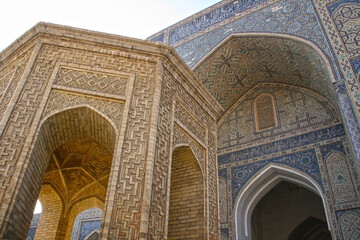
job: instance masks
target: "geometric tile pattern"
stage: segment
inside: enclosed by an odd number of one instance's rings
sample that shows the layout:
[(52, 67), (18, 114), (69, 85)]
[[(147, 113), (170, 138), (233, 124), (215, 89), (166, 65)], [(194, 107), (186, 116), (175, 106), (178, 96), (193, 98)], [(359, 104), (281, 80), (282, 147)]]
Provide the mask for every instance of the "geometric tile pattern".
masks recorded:
[(95, 230), (99, 230), (100, 232), (101, 221), (103, 213), (101, 210), (95, 207), (84, 211), (78, 215), (75, 219), (71, 236), (71, 240), (82, 240)]
[[(200, 139), (202, 145), (194, 155), (204, 160), (203, 173), (207, 176), (205, 193), (209, 195), (204, 208), (207, 214), (209, 239), (218, 238), (217, 219), (217, 194), (219, 189), (221, 206), (232, 208), (227, 200), (233, 200), (244, 184), (260, 170), (270, 163), (290, 166), (307, 174), (319, 184), (326, 195), (335, 195), (335, 203), (350, 208), (357, 199), (356, 188), (352, 183), (354, 171), (349, 150), (342, 143), (330, 144), (337, 140), (346, 142), (344, 128), (334, 107), (337, 103), (332, 87), (330, 75), (320, 55), (310, 46), (288, 38), (251, 36), (231, 38), (216, 48), (226, 37), (234, 33), (275, 33), (289, 35), (312, 42), (327, 57), (336, 80), (351, 78), (350, 63), (356, 74), (358, 67), (357, 59), (348, 60), (348, 56), (339, 55), (342, 70), (334, 58), (334, 51), (342, 52), (355, 57), (359, 50), (358, 15), (360, 11), (358, 0), (333, 1), (327, 6), (332, 19), (328, 19), (326, 25), (334, 28), (334, 35), (325, 33), (314, 4), (332, 0), (269, 0), (239, 1), (227, 0), (156, 35), (155, 40), (171, 43), (190, 67), (196, 67), (197, 76), (229, 114), (220, 123), (219, 143), (222, 147), (218, 160), (220, 181), (217, 186), (214, 178), (216, 169), (214, 119), (207, 120), (210, 115), (200, 106), (201, 111), (188, 102), (195, 102), (199, 105), (203, 101), (183, 95), (188, 100), (180, 107), (175, 105), (182, 94), (178, 87), (169, 86), (166, 99), (172, 104), (157, 109), (160, 98), (158, 73), (167, 67), (174, 81), (185, 80), (178, 72), (160, 61), (158, 55), (140, 54), (145, 48), (139, 48), (136, 41), (132, 46), (140, 51), (123, 52), (125, 45), (118, 49), (112, 38), (104, 45), (91, 44), (90, 48), (77, 48), (78, 41), (69, 48), (69, 39), (58, 37), (57, 46), (42, 42), (37, 45), (39, 51), (25, 78), (22, 75), (30, 55), (28, 54), (23, 65), (12, 64), (9, 71), (0, 73), (0, 88), (2, 92), (8, 84), (8, 91), (1, 94), (0, 116), (5, 108), (13, 105), (1, 136), (0, 167), (1, 209), (11, 209), (0, 215), (1, 220), (24, 218), (23, 222), (29, 223), (29, 212), (22, 213), (16, 209), (17, 203), (27, 198), (28, 185), (21, 185), (18, 196), (12, 189), (15, 184), (42, 181), (29, 177), (21, 177), (32, 171), (41, 171), (34, 162), (38, 156), (47, 155), (39, 145), (48, 146), (45, 136), (35, 143), (36, 130), (49, 95), (52, 76), (58, 74), (55, 83), (59, 89), (78, 88), (84, 93), (93, 90), (108, 94), (122, 94), (128, 91), (125, 77), (116, 78), (111, 74), (80, 69), (62, 68), (54, 75), (55, 64), (61, 62), (63, 67), (75, 62), (91, 69), (95, 66), (112, 71), (120, 70), (137, 76), (128, 106), (127, 123), (116, 121), (124, 131), (115, 164), (119, 170), (118, 178), (111, 181), (112, 187), (108, 194), (114, 206), (107, 212), (103, 238), (116, 239), (133, 239), (146, 236), (150, 227), (143, 229), (148, 221), (154, 228), (149, 235), (157, 239), (166, 238), (166, 205), (167, 177), (171, 149), (173, 129), (173, 110), (177, 111), (176, 122), (184, 128), (189, 128), (188, 138)], [(66, 201), (79, 193), (79, 189), (94, 184), (99, 191), (105, 190), (108, 180), (106, 171), (111, 164), (111, 148), (105, 148), (110, 145), (108, 127), (101, 136), (93, 139), (79, 137), (64, 143), (72, 134), (61, 137), (56, 137), (46, 162), (51, 158), (45, 179), (63, 193)], [(275, 124), (261, 131), (255, 127), (254, 102), (258, 94), (270, 94), (273, 99)], [(346, 240), (359, 238), (359, 214), (355, 211), (343, 214), (338, 227), (332, 223), (335, 229), (341, 229)], [(4, 238), (19, 238), (23, 224), (11, 221)], [(84, 104), (89, 98), (70, 98), (61, 94), (59, 105), (66, 103), (67, 107)], [(351, 122), (346, 120), (350, 136), (358, 136), (356, 117), (351, 115)], [(232, 238), (225, 224), (230, 217), (230, 211), (221, 219), (224, 224), (220, 234), (222, 239)], [(105, 115), (121, 118), (116, 103), (106, 106)], [(90, 234), (87, 230), (100, 223), (91, 220), (82, 223), (79, 229), (84, 229), (83, 237)], [(340, 102), (346, 119), (351, 111), (351, 98)], [(337, 41), (346, 48), (330, 48), (329, 43), (337, 33), (342, 38)], [(300, 88), (293, 90), (270, 87), (269, 83), (287, 84)], [(54, 127), (49, 120), (46, 130), (40, 129), (40, 135), (47, 131), (54, 134), (60, 124)], [(311, 89), (320, 93), (318, 97), (299, 90), (301, 88)], [(61, 133), (82, 130), (83, 125), (79, 128), (61, 129)], [(250, 92), (259, 85), (267, 86), (255, 94)], [(56, 121), (68, 123), (75, 120), (60, 117)], [(155, 216), (148, 216), (151, 209), (143, 204), (153, 205)], [(166, 130), (163, 135), (154, 135), (156, 128)], [(24, 86), (15, 90), (20, 79), (24, 79)], [(149, 164), (156, 154), (158, 166)], [(9, 231), (10, 227), (19, 229), (17, 236)], [(30, 148), (35, 150), (33, 156), (25, 149), (31, 144)], [(150, 203), (149, 196), (162, 199)], [(91, 105), (102, 105), (101, 101), (91, 101)], [(213, 49), (215, 49), (204, 61), (200, 60)], [(90, 33), (82, 34), (84, 43)], [(351, 137), (356, 149), (357, 138)], [(158, 139), (163, 148), (155, 147)], [(103, 127), (104, 120), (95, 127)], [(192, 114), (182, 114), (183, 109)], [(73, 38), (79, 37), (71, 32)], [(353, 83), (351, 91), (357, 86)], [(159, 185), (157, 189), (151, 185)]]
[(112, 94), (125, 95), (127, 79), (120, 76), (102, 73), (92, 72), (87, 70), (73, 69), (61, 67), (58, 73), (55, 84), (57, 85), (75, 88), (85, 90)]
[(358, 163), (360, 166), (360, 130), (358, 122), (352, 106), (346, 86), (344, 81), (340, 81), (334, 85), (340, 107), (346, 123), (347, 130), (349, 134), (350, 139), (353, 146)]
[[(354, 58), (358, 57), (360, 49), (355, 50), (359, 45), (359, 38), (353, 38), (359, 34), (359, 25), (357, 24), (359, 17), (355, 17), (359, 7), (359, 0), (339, 0), (335, 1), (331, 0), (313, 0), (312, 2), (315, 6), (318, 12), (318, 16), (321, 20), (323, 25), (323, 30), (327, 33), (329, 41), (334, 49), (334, 53), (338, 61), (338, 63), (343, 73), (341, 79), (343, 79), (348, 90), (348, 94), (350, 98), (350, 102), (357, 119), (360, 119), (360, 82), (357, 81), (358, 75), (357, 71), (354, 67), (353, 62)], [(350, 45), (354, 46), (355, 44), (357, 47), (350, 49), (346, 48)], [(342, 10), (339, 15), (335, 15), (336, 10)], [(337, 26), (336, 27), (334, 17), (341, 21), (336, 21)], [(354, 7), (354, 11), (348, 8), (350, 7)], [(359, 125), (358, 121), (356, 119), (357, 125)], [(340, 15), (344, 12), (344, 16)], [(337, 30), (340, 29), (341, 33)], [(347, 46), (344, 46), (346, 42)]]
[(86, 221), (82, 221), (81, 223), (81, 226), (80, 235), (78, 240), (81, 240), (88, 239), (87, 237), (93, 236), (95, 230), (100, 231), (101, 225), (101, 220), (90, 220)]
[(216, 50), (202, 60), (200, 64), (193, 69), (196, 76), (225, 109), (229, 108), (237, 101), (239, 97), (259, 83), (267, 82), (284, 83), (291, 85), (299, 86), (314, 90), (327, 97), (335, 105), (335, 97), (331, 82), (331, 78), (322, 57), (313, 49), (309, 46), (301, 42), (278, 37), (250, 36), (245, 37), (237, 36), (233, 36), (216, 48)]
[(250, 9), (256, 6), (269, 1), (270, 0), (263, 0), (241, 1), (236, 1), (234, 0), (210, 12), (205, 15), (198, 18), (192, 21), (186, 23), (172, 30), (169, 35), (169, 44), (173, 44), (193, 34), (203, 30), (208, 27), (226, 19), (235, 16), (235, 15)]
[(354, 211), (349, 211), (342, 216), (340, 222), (340, 226), (343, 234), (344, 240), (351, 240), (360, 239), (360, 214)]
[(218, 164), (221, 165), (237, 162), (246, 162), (246, 160), (254, 158), (260, 159), (260, 158), (277, 152), (281, 152), (286, 150), (311, 144), (317, 143), (328, 140), (333, 138), (345, 136), (345, 131), (343, 125), (338, 125), (333, 127), (312, 132), (287, 138), (283, 140), (275, 141), (266, 143), (249, 148), (245, 148), (232, 152), (221, 154), (218, 155)]
[[(233, 19), (238, 16), (244, 15), (249, 12), (260, 8), (269, 5), (278, 0), (263, 0), (241, 1), (234, 0), (230, 1), (227, 1), (227, 3), (223, 4), (218, 3), (197, 14), (196, 14), (195, 18), (192, 16), (183, 21), (172, 26), (147, 38), (147, 40), (154, 41), (165, 42), (170, 44), (174, 44), (183, 40), (196, 33), (203, 31), (208, 28), (224, 20), (229, 19)], [(169, 36), (165, 40), (165, 35)]]
[(221, 233), (220, 240), (228, 240), (228, 237), (226, 235), (222, 234)]
[(359, 24), (360, 16), (359, 18), (360, 10), (360, 0), (341, 0), (328, 5), (327, 7), (345, 47), (348, 53), (352, 55), (360, 53), (360, 28)]
[(360, 74), (360, 56), (350, 59), (350, 63), (351, 65), (356, 78), (359, 80), (357, 81), (360, 81), (360, 77), (359, 72)]
[(226, 240), (229, 238), (229, 233), (228, 229), (221, 229), (221, 240), (223, 239)]
[(232, 204), (234, 204), (239, 192), (243, 187), (250, 179), (254, 174), (258, 172), (270, 163), (274, 163), (289, 166), (302, 172), (303, 172), (311, 177), (321, 186), (323, 186), (319, 167), (317, 158), (314, 149), (304, 151), (286, 155), (264, 161), (260, 161), (253, 163), (243, 165), (231, 168), (232, 188)]
[[(250, 91), (237, 103), (233, 107), (218, 124), (218, 153), (234, 147), (240, 148), (243, 146), (279, 136), (295, 131), (303, 130), (302, 132), (309, 130), (314, 131), (314, 127), (318, 128), (339, 123), (338, 115), (331, 103), (327, 102), (325, 98), (302, 89), (293, 89), (289, 86), (275, 85), (266, 85), (260, 86)], [(274, 107), (277, 117), (278, 126), (261, 131), (256, 130), (254, 107), (255, 109), (254, 101), (261, 93), (272, 94), (274, 101)]]
[(335, 203), (345, 203), (354, 201), (358, 200), (355, 189), (353, 185), (349, 170), (348, 169), (345, 157), (341, 153), (335, 152), (330, 153), (325, 160), (326, 166), (329, 176), (335, 200)]
[(233, 21), (223, 21), (221, 26), (214, 25), (205, 32), (200, 32), (193, 37), (179, 44), (174, 46), (178, 53), (188, 65), (192, 68), (205, 56), (227, 37), (232, 34), (241, 33), (269, 33), (284, 34), (288, 36), (293, 36), (310, 41), (318, 47), (324, 54), (328, 61), (336, 79), (341, 78), (341, 74), (334, 58), (333, 52), (329, 44), (326, 36), (323, 32), (321, 23), (318, 20), (317, 13), (310, 0), (282, 0), (259, 10), (246, 15), (235, 18)]

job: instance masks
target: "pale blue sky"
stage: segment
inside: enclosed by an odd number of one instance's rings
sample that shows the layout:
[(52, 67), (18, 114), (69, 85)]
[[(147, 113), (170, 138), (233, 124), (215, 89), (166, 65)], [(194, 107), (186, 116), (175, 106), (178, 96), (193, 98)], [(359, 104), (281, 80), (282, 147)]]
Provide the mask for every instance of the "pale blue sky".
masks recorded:
[(4, 0), (1, 2), (0, 27), (1, 34), (0, 43), (0, 52), (8, 46), (24, 33), (40, 21), (48, 22), (93, 30), (120, 35), (143, 39), (197, 12), (220, 1), (218, 0), (114, 0), (63, 0), (59, 1), (43, 0)]

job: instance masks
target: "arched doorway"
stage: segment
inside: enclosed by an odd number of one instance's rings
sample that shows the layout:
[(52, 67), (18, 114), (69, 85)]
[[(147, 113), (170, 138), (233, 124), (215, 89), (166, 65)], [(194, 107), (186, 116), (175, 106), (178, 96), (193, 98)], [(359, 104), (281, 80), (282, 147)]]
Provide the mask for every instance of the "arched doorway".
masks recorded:
[(78, 208), (71, 214), (76, 217), (75, 218), (73, 222), (73, 224), (69, 224), (67, 232), (71, 234), (71, 235), (70, 239), (67, 235), (67, 239), (75, 240), (79, 240), (87, 239), (91, 237), (93, 238), (91, 239), (99, 239), (94, 237), (99, 237), (99, 233), (101, 228), (101, 224), (103, 213), (103, 211), (97, 207), (93, 207), (85, 210), (75, 215), (80, 209)]
[[(279, 203), (286, 198), (295, 200), (292, 204), (299, 204), (298, 198), (297, 194), (292, 193), (291, 195), (287, 194), (289, 188), (295, 191), (301, 189), (306, 194), (301, 196), (311, 201), (316, 200), (316, 203), (305, 204), (301, 203), (304, 210), (300, 215), (293, 219), (294, 223), (290, 224), (284, 220), (288, 232), (282, 234), (287, 235), (280, 239), (287, 239), (293, 229), (306, 219), (316, 212), (315, 217), (322, 219), (324, 221), (329, 222), (327, 211), (328, 207), (321, 189), (316, 182), (306, 175), (295, 170), (281, 165), (270, 164), (261, 171), (247, 183), (237, 197), (235, 204), (235, 214), (234, 212), (236, 235), (236, 239), (239, 240), (261, 239), (257, 237), (265, 236), (269, 239), (279, 239), (277, 238), (272, 238), (265, 230), (258, 227), (262, 222), (261, 218), (262, 214), (266, 214), (273, 211), (276, 207), (271, 206), (268, 199), (276, 205), (280, 204), (278, 210), (286, 210), (282, 217), (285, 219), (290, 217), (285, 215), (293, 210), (297, 207)], [(276, 222), (280, 212), (272, 212), (273, 218), (269, 225)], [(262, 212), (260, 208), (267, 208), (268, 212)], [(278, 199), (279, 192), (283, 195), (281, 200)], [(280, 225), (276, 231), (284, 231)], [(260, 203), (260, 207), (256, 208)], [(252, 235), (256, 232), (256, 236)], [(264, 220), (268, 219), (264, 217)], [(261, 202), (264, 198), (265, 200)]]
[[(344, 124), (341, 112), (344, 107), (340, 105), (338, 92), (333, 89), (337, 76), (328, 53), (320, 51), (319, 47), (308, 41), (297, 37), (280, 34), (250, 33), (243, 33), (230, 36), (219, 44), (193, 68), (194, 73), (226, 111), (218, 121), (217, 138), (217, 147), (219, 174), (223, 179), (222, 186), (226, 186), (226, 191), (222, 191), (221, 230), (227, 238), (251, 239), (251, 216), (256, 203), (269, 191), (281, 181), (287, 181), (298, 184), (320, 196), (327, 214), (335, 223), (336, 219), (334, 208), (329, 207), (332, 192), (326, 195), (328, 203), (324, 200), (322, 192), (330, 185), (327, 176), (333, 177), (324, 166), (326, 154), (316, 156), (317, 151), (325, 149), (329, 141), (335, 139), (333, 135), (324, 136), (323, 131), (330, 132), (336, 128), (341, 129), (339, 136), (343, 137), (339, 144), (342, 148), (349, 145)], [(268, 172), (269, 176), (274, 174), (273, 178), (269, 178), (250, 190), (245, 188), (252, 188), (248, 181), (262, 174), (258, 172), (267, 165), (274, 163), (298, 170)], [(295, 165), (304, 155), (301, 149), (308, 149), (316, 166), (308, 171), (303, 167)], [(344, 150), (341, 162), (345, 165), (352, 153)], [(249, 197), (242, 198), (238, 204), (237, 197), (243, 193), (249, 194)], [(331, 227), (335, 238), (337, 225), (332, 222)], [(346, 184), (352, 181), (346, 179)]]
[(281, 240), (310, 240), (315, 239), (320, 240), (331, 240), (331, 235), (327, 228), (326, 219), (321, 199), (318, 195), (299, 185), (286, 181), (281, 181), (268, 192), (257, 204), (253, 211), (251, 218), (252, 240), (270, 240), (274, 239)]
[(189, 147), (179, 147), (174, 150), (172, 157), (170, 191), (169, 213), (168, 230), (168, 239), (204, 239), (205, 220), (204, 215), (204, 189), (203, 176), (199, 165), (194, 155)]
[[(32, 179), (27, 186), (22, 185), (23, 190), (20, 194), (34, 202), (39, 198), (42, 203), (43, 209), (35, 235), (35, 239), (65, 239), (70, 237), (66, 235), (68, 225), (72, 225), (74, 220), (71, 216), (80, 202), (95, 198), (103, 204), (105, 200), (116, 138), (116, 131), (111, 122), (95, 110), (85, 107), (79, 107), (59, 112), (45, 119), (42, 123), (37, 136), (29, 162), (29, 166), (23, 179)], [(30, 194), (26, 191), (30, 187), (35, 190)], [(31, 212), (31, 208), (25, 210)]]

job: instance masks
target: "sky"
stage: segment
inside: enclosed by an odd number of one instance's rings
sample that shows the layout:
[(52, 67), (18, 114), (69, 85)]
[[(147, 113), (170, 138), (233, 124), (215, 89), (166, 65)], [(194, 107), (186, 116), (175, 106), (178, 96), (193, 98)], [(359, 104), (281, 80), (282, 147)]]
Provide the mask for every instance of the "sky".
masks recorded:
[(98, 31), (131, 37), (145, 39), (151, 35), (195, 13), (220, 1), (218, 0), (63, 0), (59, 1), (43, 0), (3, 0), (0, 5), (1, 9), (0, 20), (0, 52), (4, 49), (37, 23), (41, 21)]

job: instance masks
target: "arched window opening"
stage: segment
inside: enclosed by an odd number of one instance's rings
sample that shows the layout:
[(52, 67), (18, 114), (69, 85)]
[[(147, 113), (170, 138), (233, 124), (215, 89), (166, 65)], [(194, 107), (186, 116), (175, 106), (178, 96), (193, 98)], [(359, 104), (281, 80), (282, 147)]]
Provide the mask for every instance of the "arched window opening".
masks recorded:
[(72, 230), (71, 236), (71, 240), (98, 239), (101, 226), (102, 217), (103, 215), (103, 211), (96, 207), (95, 208), (91, 208), (84, 211), (78, 214), (75, 219)]
[(265, 94), (265, 93), (260, 95), (255, 99), (254, 103), (255, 123), (256, 131), (260, 131), (268, 129), (274, 127), (278, 126), (278, 121), (277, 121), (275, 104), (273, 96), (270, 94)]

